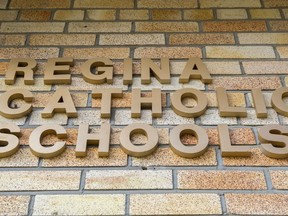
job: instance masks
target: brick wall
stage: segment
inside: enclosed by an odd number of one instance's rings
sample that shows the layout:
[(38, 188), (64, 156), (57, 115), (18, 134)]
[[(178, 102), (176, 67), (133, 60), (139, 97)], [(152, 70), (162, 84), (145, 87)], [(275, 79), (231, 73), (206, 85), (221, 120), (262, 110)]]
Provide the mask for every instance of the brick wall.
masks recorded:
[[(0, 215), (75, 214), (132, 215), (205, 214), (266, 214), (281, 215), (288, 214), (288, 159), (272, 159), (265, 156), (259, 149), (257, 129), (260, 125), (273, 124), (288, 125), (288, 118), (277, 114), (271, 107), (270, 99), (274, 89), (287, 85), (288, 63), (288, 1), (283, 0), (89, 0), (0, 0), (0, 59), (0, 89), (2, 93), (13, 88), (24, 88), (34, 92), (33, 111), (29, 116), (13, 120), (9, 120), (0, 116), (0, 122), (11, 122), (21, 126), (20, 150), (11, 157), (0, 159)], [(51, 119), (42, 119), (40, 113), (53, 93), (60, 85), (43, 85), (43, 73), (47, 58), (69, 56), (76, 60), (72, 69), (72, 84), (67, 86), (71, 92), (78, 112), (78, 118), (69, 118), (64, 114), (57, 114)], [(93, 57), (107, 57), (114, 60), (114, 86), (121, 87), (125, 91), (123, 99), (112, 99), (112, 119), (100, 119), (100, 99), (92, 99), (91, 90), (112, 85), (94, 85), (86, 83), (82, 78), (79, 68), (82, 62)], [(209, 150), (203, 155), (193, 159), (185, 159), (174, 154), (169, 147), (169, 130), (180, 124), (194, 122), (207, 130), (209, 137)], [(119, 136), (121, 129), (132, 122), (142, 122), (151, 124), (158, 130), (160, 137), (160, 147), (150, 156), (139, 158), (128, 156), (119, 147)], [(67, 149), (63, 154), (52, 159), (40, 159), (32, 155), (28, 144), (29, 136), (35, 127), (49, 123), (64, 125), (68, 132)], [(75, 158), (75, 149), (78, 125), (84, 122), (89, 123), (93, 131), (97, 132), (102, 122), (110, 122), (112, 127), (110, 157), (106, 158), (98, 158), (96, 146), (89, 147), (87, 158)], [(204, 91), (209, 100), (209, 107), (205, 114), (195, 119), (177, 116), (171, 109), (170, 98), (173, 91), (185, 87), (191, 87)], [(131, 91), (135, 87), (140, 87), (144, 92), (156, 87), (162, 89), (162, 102), (164, 109), (163, 118), (152, 118), (150, 110), (143, 110), (141, 119), (130, 119)], [(171, 57), (172, 84), (161, 85), (155, 80), (149, 85), (140, 85), (140, 57), (158, 58), (163, 57)], [(16, 57), (28, 57), (37, 59), (38, 69), (35, 74), (35, 84), (31, 86), (24, 85), (22, 79), (18, 79), (14, 86), (4, 85), (4, 76), (9, 59)], [(216, 125), (221, 123), (229, 124), (231, 140), (233, 144), (240, 144), (252, 146), (252, 157), (245, 158), (221, 157)], [(194, 80), (187, 84), (179, 84), (178, 79), (188, 57), (201, 57), (213, 76), (213, 84), (204, 85), (200, 80)], [(214, 89), (220, 86), (225, 87), (229, 92), (229, 99), (232, 106), (248, 107), (248, 118), (221, 118), (218, 113), (216, 97)], [(268, 119), (256, 119), (250, 90), (256, 87), (263, 88), (268, 109)], [(128, 57), (134, 58), (134, 80), (132, 85), (122, 85), (123, 59)], [(57, 140), (54, 136), (47, 136), (43, 142), (50, 146)], [(145, 143), (145, 136), (138, 135), (133, 138), (135, 143)], [(196, 141), (187, 135), (182, 141), (188, 144)]]

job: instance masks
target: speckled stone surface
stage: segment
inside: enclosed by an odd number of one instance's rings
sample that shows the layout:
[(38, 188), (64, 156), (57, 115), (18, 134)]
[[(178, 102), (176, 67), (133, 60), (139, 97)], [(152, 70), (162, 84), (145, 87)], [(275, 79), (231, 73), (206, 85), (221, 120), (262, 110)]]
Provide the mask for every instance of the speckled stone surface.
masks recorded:
[(191, 118), (183, 117), (174, 113), (174, 111), (170, 110), (164, 110), (163, 113), (162, 118), (156, 118), (156, 120), (155, 120), (157, 125), (171, 125), (188, 124), (193, 124), (194, 122), (194, 118)]
[(109, 119), (105, 119), (100, 117), (100, 110), (98, 109), (96, 110), (81, 110), (77, 112), (78, 114), (77, 118), (71, 118), (73, 125), (87, 124), (92, 125), (100, 125), (104, 123), (109, 123), (110, 121)]
[(224, 0), (220, 1), (206, 0), (200, 0), (200, 7), (203, 8), (210, 8), (218, 7), (220, 8), (225, 7), (229, 8), (238, 7), (252, 7), (252, 8), (256, 7), (260, 7), (261, 5), (260, 0), (243, 0), (239, 2), (240, 1), (234, 0)]
[[(225, 194), (225, 198), (227, 205), (227, 213), (229, 214), (262, 215), (283, 215), (287, 214), (287, 209), (286, 207), (288, 203), (287, 198), (288, 196), (285, 194)], [(242, 207), (245, 206), (245, 208)]]
[(288, 34), (288, 33), (247, 33), (249, 34), (244, 33), (242, 34), (238, 34), (240, 44), (288, 44), (288, 38), (287, 40)]
[(267, 28), (265, 24), (265, 21), (236, 21), (238, 20), (234, 21), (222, 21), (218, 22), (214, 21), (211, 21), (204, 23), (203, 28), (204, 32), (255, 32), (266, 31)]
[(258, 118), (256, 117), (256, 113), (254, 109), (248, 109), (247, 112), (247, 117), (242, 117), (241, 116), (240, 121), (242, 125), (260, 125), (275, 124), (279, 124), (279, 120), (276, 111), (275, 111), (272, 109), (268, 109), (267, 112), (268, 115), (267, 118)]
[(29, 148), (20, 148), (16, 153), (9, 157), (3, 158), (1, 158), (0, 163), (0, 167), (37, 167), (38, 165), (38, 161), (39, 161), (38, 157), (34, 156), (31, 152)]
[[(123, 215), (125, 207), (125, 195), (121, 194), (103, 194), (99, 195), (37, 195), (35, 198), (35, 207), (33, 213), (33, 215), (79, 215)], [(110, 207), (113, 206), (113, 208)]]
[(172, 58), (181, 58), (198, 57), (202, 57), (201, 49), (197, 47), (156, 47), (152, 48), (148, 47), (140, 47), (135, 49), (134, 57), (137, 58), (159, 58), (163, 57)]
[(29, 125), (36, 125), (53, 124), (58, 124), (63, 125), (67, 124), (68, 118), (66, 114), (62, 113), (57, 113), (51, 118), (43, 118), (41, 117), (41, 113), (42, 111), (37, 110), (36, 112), (36, 110), (32, 112), (29, 123), (31, 124)]
[(191, 170), (179, 170), (178, 173), (178, 188), (181, 189), (221, 189), (255, 190), (261, 190), (266, 189), (266, 184), (263, 172), (245, 171), (235, 171), (231, 170), (221, 171), (213, 171)]
[(184, 19), (187, 20), (210, 20), (214, 18), (213, 11), (209, 9), (192, 9), (188, 10), (184, 10)]
[(288, 58), (288, 48), (284, 46), (281, 46), (276, 48), (278, 53), (279, 53), (280, 57), (283, 58)]
[(0, 214), (3, 215), (26, 215), (28, 214), (28, 210), (30, 198), (29, 196), (8, 196), (10, 195), (5, 196), (1, 195), (3, 196), (0, 196)]
[(218, 9), (217, 12), (217, 18), (222, 20), (235, 19), (247, 19), (248, 17), (247, 13), (245, 9)]
[(123, 109), (121, 110), (119, 109), (115, 111), (115, 125), (128, 125), (134, 123), (141, 123), (152, 124), (152, 114), (151, 110), (142, 110), (141, 113), (141, 117), (139, 118), (131, 118), (131, 110), (129, 109)]
[(116, 16), (116, 12), (113, 10), (87, 10), (87, 15), (89, 20), (115, 20)]
[[(130, 213), (134, 215), (168, 215), (175, 214), (179, 215), (200, 214), (221, 214), (222, 212), (220, 203), (220, 199), (219, 195), (215, 194), (134, 194), (136, 195), (131, 195), (130, 200), (131, 205), (130, 208)], [(186, 204), (187, 200), (189, 200), (189, 205)]]
[(243, 66), (246, 74), (287, 74), (288, 72), (288, 62), (286, 61), (250, 61), (246, 62), (243, 62)]
[(105, 34), (100, 36), (100, 45), (146, 45), (165, 44), (165, 39), (163, 34), (139, 34), (135, 35), (131, 34), (125, 34), (109, 35), (105, 35)]
[(156, 171), (150, 170), (110, 170), (108, 171), (104, 170), (100, 171), (92, 170), (94, 171), (89, 171), (86, 175), (85, 189), (91, 190), (100, 189), (108, 190), (129, 189), (173, 189), (172, 180), (172, 170), (160, 170)]
[(281, 14), (280, 14), (279, 10), (275, 9), (250, 9), (250, 14), (253, 19), (266, 19), (268, 18), (273, 19), (277, 19), (281, 18)]
[(177, 155), (169, 148), (158, 148), (154, 153), (148, 156), (140, 158), (133, 157), (132, 160), (132, 165), (135, 166), (201, 166), (213, 166), (217, 165), (216, 157), (216, 153), (214, 148), (208, 148), (207, 152), (202, 155), (201, 156), (190, 159), (181, 157)]
[(75, 149), (70, 149), (67, 148), (64, 153), (52, 159), (44, 159), (43, 162), (42, 166), (45, 167), (78, 167), (85, 166), (89, 167), (96, 166), (126, 166), (127, 164), (127, 154), (126, 154), (119, 148), (110, 148), (109, 153), (109, 157), (99, 157), (98, 154), (97, 148), (88, 148), (87, 151), (87, 156), (82, 158), (76, 158), (75, 153)]
[[(2, 183), (0, 187), (0, 191), (19, 191), (48, 190), (46, 191), (53, 190), (75, 190), (79, 189), (80, 177), (80, 171), (2, 171), (0, 175), (0, 179)], [(37, 179), (37, 181), (34, 180)]]
[(288, 188), (288, 184), (287, 180), (288, 176), (288, 171), (282, 170), (271, 170), (270, 173), (271, 178), (273, 186), (273, 188), (278, 189), (282, 189), (286, 190)]
[(202, 124), (207, 125), (214, 125), (221, 124), (236, 125), (237, 123), (237, 119), (234, 117), (220, 117), (218, 111), (219, 110), (209, 109), (207, 111), (206, 109), (205, 115), (203, 115), (200, 117)]

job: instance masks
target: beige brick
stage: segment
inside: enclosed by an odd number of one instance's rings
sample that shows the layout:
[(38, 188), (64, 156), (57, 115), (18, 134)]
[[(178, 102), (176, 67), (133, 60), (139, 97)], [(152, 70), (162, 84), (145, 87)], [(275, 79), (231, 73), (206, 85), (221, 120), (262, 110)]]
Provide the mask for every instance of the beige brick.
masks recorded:
[(129, 22), (71, 22), (70, 24), (69, 22), (68, 31), (71, 32), (83, 32), (87, 33), (92, 32), (98, 33), (101, 32), (110, 32), (108, 33), (117, 32), (130, 32), (131, 28), (131, 23)]
[(281, 17), (280, 13), (278, 9), (251, 9), (250, 12), (251, 18), (254, 19), (281, 19)]
[(114, 10), (87, 10), (88, 19), (91, 20), (115, 20), (116, 16), (116, 11)]
[(214, 125), (221, 124), (236, 125), (237, 123), (237, 119), (234, 117), (220, 117), (218, 110), (210, 109), (209, 109), (200, 117), (202, 124), (207, 125)]
[[(226, 62), (220, 61), (216, 61), (210, 62), (204, 61), (203, 63), (205, 64), (210, 74), (241, 74), (241, 71), (239, 62), (233, 61)], [(170, 68), (171, 74), (182, 74), (182, 73), (187, 62), (174, 61), (170, 61)]]
[[(263, 92), (262, 95), (263, 93), (264, 100), (266, 107), (272, 107), (271, 102), (272, 93), (270, 92)], [(248, 93), (247, 96), (248, 100), (252, 107), (254, 107), (254, 102), (252, 98), (252, 94), (250, 93)], [(287, 99), (285, 97), (284, 99), (285, 103)]]
[(192, 9), (190, 10), (184, 10), (184, 20), (210, 20), (214, 18), (213, 11), (209, 9)]
[(59, 54), (59, 48), (0, 48), (0, 58), (3, 59), (19, 58), (20, 55), (23, 58), (44, 59), (51, 58), (57, 58)]
[(200, 0), (200, 7), (203, 8), (213, 8), (211, 7), (220, 8), (229, 8), (246, 7), (261, 7), (261, 5), (260, 0), (244, 0), (240, 1), (236, 0), (220, 0), (222, 1), (216, 0), (218, 1), (212, 0)]
[(2, 32), (11, 33), (18, 33), (37, 32), (63, 32), (64, 30), (65, 23), (61, 22), (20, 22), (3, 22), (1, 25), (0, 31)]
[(112, 59), (121, 59), (128, 58), (129, 56), (129, 48), (64, 48), (63, 57), (69, 57), (73, 56), (76, 59), (87, 59), (99, 57), (104, 57)]
[(206, 52), (207, 58), (222, 58), (235, 59), (240, 58), (238, 59), (261, 58), (275, 58), (275, 54), (273, 48), (274, 47), (268, 46), (206, 46)]
[[(132, 99), (132, 93), (129, 92), (129, 93), (124, 92), (121, 98), (112, 98), (111, 103), (111, 107), (122, 108), (129, 108), (131, 107)], [(92, 98), (92, 107), (96, 107), (100, 108), (101, 106), (101, 99), (99, 98)], [(162, 107), (165, 107), (166, 105), (166, 95), (167, 94), (163, 93), (161, 95), (161, 101)], [(151, 92), (144, 92), (146, 93), (141, 93), (141, 96), (144, 97), (151, 97)]]
[(252, 154), (251, 157), (223, 157), (223, 162), (224, 166), (258, 166), (263, 167), (263, 166), (267, 167), (271, 166), (273, 167), (280, 166), (278, 167), (287, 166), (288, 164), (288, 159), (273, 159), (268, 157), (263, 154), (259, 148), (254, 148), (251, 150)]
[[(127, 85), (123, 85), (123, 81), (122, 78), (118, 77), (114, 77), (113, 80), (113, 84), (100, 84), (98, 85), (92, 84), (85, 82), (83, 78), (81, 77), (73, 77), (70, 85), (60, 85), (58, 86), (66, 87), (70, 90), (73, 91), (88, 90), (97, 89), (101, 88), (102, 89), (114, 87), (115, 88), (122, 88), (123, 92), (124, 91), (128, 89)], [(1, 78), (0, 80), (0, 84), (1, 84)], [(0, 85), (0, 90), (1, 90), (1, 86)]]
[(253, 88), (260, 88), (263, 90), (273, 90), (278, 88), (282, 86), (279, 77), (275, 76), (254, 76), (244, 77), (237, 76), (233, 77), (214, 77), (213, 82), (213, 84), (208, 84), (208, 89), (214, 89), (217, 87), (222, 87), (226, 89), (227, 90), (250, 90)]
[(0, 20), (3, 21), (11, 21), (16, 20), (18, 12), (19, 11), (13, 10), (11, 10), (7, 11), (9, 10), (4, 11), (6, 10), (1, 10), (0, 13)]
[(119, 148), (110, 148), (109, 151), (109, 156), (107, 157), (99, 157), (98, 154), (98, 149), (96, 148), (88, 148), (87, 151), (87, 156), (82, 158), (76, 158), (75, 151), (75, 149), (67, 148), (64, 153), (58, 156), (51, 159), (44, 159), (43, 162), (42, 166), (45, 167), (84, 167), (82, 166), (89, 167), (101, 166), (110, 167), (117, 167), (126, 166), (127, 164), (127, 154), (126, 154)]
[(198, 34), (194, 33), (196, 34), (174, 34), (170, 35), (169, 40), (169, 44), (174, 45), (180, 45), (201, 44), (235, 44), (235, 42), (233, 34), (218, 34), (210, 33), (204, 34)]
[(282, 9), (283, 12), (286, 19), (288, 19), (288, 9)]
[(137, 6), (140, 8), (196, 8), (197, 6), (197, 1), (195, 0), (174, 0), (170, 0), (169, 2), (164, 0), (160, 0), (156, 1), (152, 0), (140, 0), (137, 2)]
[[(225, 194), (226, 205), (227, 207), (227, 213), (229, 214), (252, 215), (282, 215), (287, 214), (287, 209), (286, 207), (288, 203), (288, 195), (284, 194)], [(244, 208), (242, 207), (245, 206)]]
[(140, 47), (135, 49), (134, 58), (159, 58), (163, 57), (172, 58), (181, 58), (198, 57), (202, 58), (201, 48), (193, 47)]
[(264, 20), (238, 20), (230, 20), (228, 21), (211, 21), (203, 22), (203, 31), (206, 32), (260, 32), (267, 31), (267, 29), (266, 24)]
[(132, 158), (132, 165), (135, 166), (189, 166), (213, 166), (217, 165), (216, 157), (216, 153), (214, 148), (208, 148), (207, 152), (206, 152), (202, 155), (201, 156), (190, 159), (178, 156), (169, 148), (158, 148), (155, 152), (148, 156), (143, 157), (139, 158), (135, 157)]
[[(134, 194), (130, 196), (130, 213), (134, 215), (169, 215), (177, 213), (177, 215), (188, 215), (197, 214), (195, 215), (204, 214), (206, 215), (211, 214), (222, 214), (220, 199), (219, 195), (215, 194), (191, 194), (185, 193), (187, 194)], [(187, 201), (189, 201), (189, 205), (187, 205)]]
[(134, 6), (134, 1), (132, 0), (112, 0), (108, 1), (96, 0), (90, 1), (92, 0), (76, 0), (74, 4), (74, 8), (114, 8), (133, 8)]
[(247, 19), (248, 17), (247, 13), (245, 9), (218, 9), (217, 12), (217, 18), (220, 19)]
[(141, 118), (131, 118), (131, 110), (123, 109), (124, 110), (120, 109), (122, 110), (116, 110), (115, 113), (115, 125), (128, 125), (134, 123), (141, 123), (152, 124), (152, 114), (151, 110), (142, 110), (141, 113)]
[(9, 157), (3, 158), (1, 158), (0, 163), (0, 167), (37, 167), (38, 165), (38, 157), (35, 156), (31, 153), (30, 148), (20, 148), (16, 153)]
[(36, 110), (32, 112), (29, 123), (31, 125), (38, 125), (51, 124), (55, 124), (66, 125), (68, 120), (68, 118), (66, 114), (62, 113), (57, 113), (51, 118), (42, 118), (41, 115), (42, 109), (41, 111), (37, 110)]
[(8, 195), (10, 196), (0, 196), (0, 214), (3, 215), (28, 215), (28, 211), (29, 207), (30, 196), (12, 196)]
[(31, 35), (30, 38), (29, 44), (33, 46), (52, 45), (52, 46), (63, 45), (71, 45), (75, 46), (80, 45), (88, 45), (92, 46), (95, 44), (96, 36), (97, 35), (91, 34), (34, 34), (36, 35)]
[(288, 33), (254, 33), (248, 34), (244, 33), (242, 34), (238, 34), (238, 36), (240, 44), (288, 44)]
[(281, 47), (277, 47), (277, 51), (279, 54), (281, 59), (282, 58), (288, 58), (288, 47), (282, 46)]
[(33, 215), (79, 215), (124, 215), (125, 211), (125, 195), (121, 194), (101, 194), (95, 195), (38, 195), (35, 197), (35, 201)]
[(168, 91), (169, 90), (178, 90), (184, 87), (189, 87), (201, 90), (203, 90), (205, 89), (205, 85), (199, 80), (192, 80), (187, 84), (180, 84), (179, 81), (179, 77), (171, 77), (171, 82), (172, 83), (163, 85), (158, 82), (153, 76), (151, 79), (151, 84), (147, 85), (143, 84), (141, 84), (141, 79), (137, 77), (135, 78), (133, 78), (133, 82), (132, 87), (135, 88), (139, 88), (143, 90), (143, 91), (148, 90), (150, 90), (154, 88), (159, 88), (159, 89)]
[(288, 69), (288, 61), (249, 61), (247, 62), (242, 62), (244, 69), (246, 74), (287, 74), (288, 72), (287, 67)]
[(4, 81), (4, 78), (0, 78), (0, 91), (6, 91), (14, 89), (25, 88), (26, 90), (33, 91), (50, 91), (51, 89), (51, 85), (44, 85), (44, 83), (43, 78), (34, 78), (34, 85), (24, 85), (24, 79), (22, 78), (17, 78), (15, 82), (15, 84), (11, 85), (6, 85)]
[(23, 46), (25, 43), (26, 39), (25, 35), (0, 35), (0, 45), (3, 46), (11, 45), (14, 46)]
[(288, 176), (288, 171), (282, 170), (271, 170), (270, 173), (271, 178), (272, 182), (273, 188), (278, 189), (286, 189), (288, 188), (288, 184), (287, 180)]
[(90, 125), (101, 125), (103, 123), (109, 123), (109, 119), (106, 119), (100, 118), (100, 111), (99, 109), (95, 110), (94, 109), (92, 110), (81, 110), (77, 111), (79, 117), (71, 119), (73, 125), (79, 125), (85, 123), (89, 124)]
[(119, 34), (115, 35), (107, 34), (103, 34), (105, 35), (100, 35), (100, 40), (99, 45), (155, 45), (159, 44), (160, 45), (164, 45), (165, 43), (165, 39), (164, 34), (134, 34), (136, 35), (130, 34)]
[(279, 124), (279, 122), (277, 114), (273, 109), (268, 109), (267, 111), (268, 115), (267, 118), (258, 118), (256, 117), (256, 113), (254, 109), (248, 109), (247, 112), (247, 117), (240, 118), (241, 124), (246, 125), (258, 125), (275, 124)]
[(15, 9), (15, 8), (20, 9), (35, 9), (37, 8), (42, 9), (43, 7), (48, 8), (69, 8), (70, 6), (70, 0), (60, 0), (62, 1), (56, 0), (51, 0), (48, 2), (45, 0), (12, 0), (9, 6), (10, 8)]
[(136, 32), (198, 32), (199, 30), (197, 22), (136, 22)]
[(257, 190), (266, 189), (266, 185), (265, 180), (264, 173), (259, 171), (247, 171), (219, 170), (215, 171), (211, 170), (210, 171), (200, 170), (181, 170), (177, 172), (178, 180), (178, 189), (214, 189), (218, 190), (220, 189), (225, 190), (229, 189), (238, 190)]
[(46, 21), (50, 20), (51, 14), (52, 14), (51, 10), (21, 10), (20, 13), (20, 20), (27, 21)]
[(174, 111), (170, 110), (164, 110), (161, 118), (156, 118), (156, 124), (159, 125), (171, 125), (188, 124), (193, 124), (194, 122), (194, 118), (189, 118), (180, 116), (174, 113)]
[(1, 191), (17, 191), (38, 190), (75, 190), (79, 189), (80, 180), (80, 176), (81, 172), (79, 171), (2, 171), (0, 174), (0, 178), (2, 183), (0, 186)]
[(169, 9), (163, 10), (155, 9), (153, 10), (152, 11), (152, 19), (155, 20), (181, 20), (181, 11), (179, 10), (171, 9), (167, 10)]
[(57, 10), (54, 15), (54, 20), (83, 20), (84, 16), (84, 10)]
[(27, 117), (26, 116), (19, 118), (13, 119), (9, 119), (4, 117), (0, 115), (0, 122), (10, 123), (18, 125), (24, 125), (26, 121)]
[(120, 10), (120, 20), (148, 20), (149, 18), (149, 11), (147, 10)]
[(287, 32), (288, 28), (288, 22), (287, 20), (283, 20), (277, 21), (279, 20), (275, 21), (277, 20), (273, 21), (268, 22), (270, 23), (271, 30), (274, 31), (278, 31)]
[(265, 0), (264, 2), (264, 6), (268, 8), (275, 7), (288, 7), (288, 2), (285, 0)]
[(0, 0), (0, 9), (6, 9), (8, 1), (9, 0)]
[[(87, 172), (86, 177), (85, 185), (85, 189), (92, 190), (98, 189), (105, 190), (133, 189), (173, 189), (172, 180), (172, 170), (154, 170), (156, 171), (150, 170), (93, 170)], [(121, 180), (119, 183), (119, 178)]]

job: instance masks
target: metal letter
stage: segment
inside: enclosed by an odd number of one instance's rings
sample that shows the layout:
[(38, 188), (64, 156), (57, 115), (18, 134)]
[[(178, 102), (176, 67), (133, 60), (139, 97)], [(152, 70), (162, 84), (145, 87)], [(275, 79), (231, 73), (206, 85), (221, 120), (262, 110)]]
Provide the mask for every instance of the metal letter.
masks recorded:
[(161, 90), (159, 89), (152, 89), (152, 93), (151, 97), (141, 97), (141, 90), (139, 89), (132, 89), (132, 97), (131, 116), (133, 118), (140, 118), (141, 116), (141, 108), (152, 108), (152, 116), (157, 118), (162, 117), (162, 113), (161, 94)]
[(8, 157), (12, 155), (18, 151), (19, 147), (19, 140), (17, 136), (21, 135), (20, 134), (20, 128), (16, 125), (9, 123), (1, 123), (0, 126), (0, 158)]
[[(158, 145), (158, 133), (156, 129), (151, 126), (147, 124), (141, 123), (134, 123), (130, 125), (129, 125), (123, 129), (120, 135), (120, 145), (122, 149), (126, 154), (137, 157), (142, 157), (150, 154), (154, 152), (156, 149)], [(137, 145), (137, 146), (131, 143), (130, 137), (134, 134), (136, 134), (137, 133), (141, 133), (147, 136), (147, 143), (144, 145)]]
[(65, 142), (57, 142), (52, 146), (47, 146), (45, 147), (41, 145), (41, 141), (43, 137), (47, 135), (52, 133), (56, 134), (58, 139), (66, 138), (67, 136), (66, 130), (61, 126), (56, 124), (52, 124), (50, 125), (44, 125), (40, 126), (33, 130), (30, 136), (29, 141), (30, 150), (35, 156), (43, 158), (50, 158), (55, 157), (59, 155), (64, 151), (66, 147)]
[[(196, 125), (190, 124), (183, 124), (175, 127), (171, 130), (170, 135), (170, 146), (174, 153), (182, 157), (188, 158), (192, 158), (200, 156), (205, 153), (208, 147), (208, 136), (206, 133), (205, 129), (202, 128)], [(185, 134), (191, 134), (197, 138), (198, 142), (196, 145), (189, 146), (185, 146), (181, 141), (181, 136)]]
[(9, 104), (15, 99), (21, 98), (26, 102), (32, 102), (33, 98), (33, 94), (29, 91), (25, 89), (12, 89), (14, 90), (10, 90), (4, 93), (0, 96), (0, 114), (5, 117), (11, 119), (20, 118), (29, 114), (32, 110), (32, 105), (27, 103), (25, 103), (20, 107), (16, 109), (13, 109), (9, 107)]
[[(198, 90), (191, 88), (183, 88), (185, 89), (176, 90), (171, 97), (171, 104), (174, 112), (179, 115), (185, 117), (197, 117), (202, 115), (206, 111), (208, 103), (208, 100), (205, 94)], [(196, 100), (197, 104), (195, 107), (187, 107), (183, 105), (182, 100), (186, 97), (191, 97)]]
[(264, 99), (262, 92), (260, 88), (256, 88), (258, 89), (252, 89), (251, 93), (252, 93), (253, 100), (255, 109), (256, 109), (257, 118), (267, 118), (267, 111)]
[(273, 108), (280, 114), (284, 116), (288, 117), (288, 106), (283, 102), (283, 98), (288, 96), (288, 87), (282, 87), (275, 90), (272, 95), (271, 102)]
[(161, 69), (150, 59), (146, 58), (142, 58), (141, 61), (141, 83), (144, 84), (149, 84), (151, 83), (151, 79), (150, 74), (152, 72), (160, 83), (163, 84), (168, 84), (171, 82), (170, 77), (170, 70), (169, 59), (167, 58), (161, 58)]
[(20, 75), (21, 76), (25, 75), (24, 76), (24, 84), (27, 85), (33, 85), (34, 83), (33, 74), (37, 67), (37, 63), (34, 59), (30, 58), (14, 58), (16, 59), (11, 59), (9, 64), (8, 69), (5, 76), (5, 84), (9, 85), (13, 85), (15, 82), (16, 76)]

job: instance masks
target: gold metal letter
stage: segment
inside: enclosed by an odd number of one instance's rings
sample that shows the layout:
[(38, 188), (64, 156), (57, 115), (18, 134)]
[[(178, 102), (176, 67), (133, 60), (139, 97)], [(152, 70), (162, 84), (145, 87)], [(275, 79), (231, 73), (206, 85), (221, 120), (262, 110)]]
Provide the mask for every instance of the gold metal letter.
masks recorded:
[(252, 94), (253, 100), (255, 109), (256, 109), (257, 118), (267, 118), (267, 111), (264, 99), (262, 92), (260, 88), (254, 89), (253, 88), (251, 92)]
[(228, 98), (226, 92), (225, 88), (221, 87), (217, 87), (216, 90), (217, 101), (218, 103), (219, 113), (221, 117), (246, 117), (247, 115), (246, 109), (243, 107), (233, 107), (229, 106)]
[(268, 157), (277, 159), (288, 158), (288, 128), (285, 126), (273, 124), (271, 125), (266, 125), (261, 127), (258, 131), (258, 136), (260, 143), (261, 141), (261, 146), (260, 148), (263, 153)]
[(76, 147), (76, 157), (85, 157), (87, 154), (87, 144), (89, 145), (94, 144), (98, 144), (98, 155), (101, 157), (105, 157), (109, 156), (109, 152), (110, 136), (111, 127), (109, 123), (105, 123), (101, 125), (100, 132), (96, 134), (87, 133), (89, 132), (89, 125), (87, 124), (81, 124), (79, 125), (77, 142)]
[(50, 58), (52, 59), (48, 59), (46, 69), (44, 75), (44, 82), (46, 85), (59, 84), (69, 84), (71, 83), (70, 66), (73, 66), (74, 64), (73, 58)]
[[(112, 84), (113, 82), (113, 63), (110, 59), (106, 58), (95, 58), (93, 59), (88, 60), (81, 66), (81, 70), (84, 80), (89, 83), (96, 84), (102, 84), (106, 82), (107, 83)], [(97, 74), (93, 74), (91, 71), (92, 67), (93, 68), (96, 67), (98, 71)]]
[(77, 117), (77, 113), (73, 100), (69, 91), (66, 87), (59, 87), (53, 95), (48, 104), (42, 112), (41, 114), (42, 118), (51, 118), (53, 117), (55, 112), (58, 113), (67, 113), (65, 114), (69, 117)]
[(150, 59), (146, 58), (142, 58), (141, 61), (141, 83), (144, 84), (150, 84), (151, 82), (150, 72), (154, 72), (153, 73), (157, 79), (161, 84), (168, 84), (171, 82), (170, 79), (170, 70), (169, 59), (167, 58), (161, 58), (161, 69)]
[(271, 102), (273, 108), (280, 114), (284, 116), (288, 117), (288, 106), (283, 102), (283, 98), (288, 96), (288, 87), (282, 87), (275, 90), (272, 95)]
[(228, 126), (225, 124), (219, 124), (217, 128), (218, 129), (219, 141), (220, 141), (221, 155), (224, 157), (247, 157), (251, 156), (250, 147), (246, 146), (235, 146), (231, 145), (229, 131)]
[(56, 124), (53, 124), (49, 125), (44, 125), (40, 126), (33, 130), (30, 136), (29, 141), (30, 150), (35, 156), (43, 158), (51, 158), (59, 155), (64, 151), (66, 147), (65, 142), (57, 142), (52, 146), (47, 146), (45, 147), (41, 145), (41, 142), (42, 138), (49, 134), (53, 133), (56, 134), (58, 139), (66, 138), (67, 136), (66, 130), (61, 126)]
[[(158, 145), (158, 133), (156, 129), (151, 126), (147, 124), (141, 123), (134, 123), (130, 125), (129, 125), (123, 129), (120, 135), (120, 145), (125, 153), (132, 156), (139, 157), (145, 156), (150, 154), (155, 151)], [(137, 145), (132, 144), (130, 139), (132, 135), (138, 133), (142, 133), (146, 136), (148, 141), (145, 145)]]
[(17, 136), (21, 135), (20, 134), (20, 128), (16, 125), (9, 123), (1, 123), (0, 126), (0, 158), (8, 157), (12, 155), (18, 151), (19, 147), (19, 140)]
[(24, 76), (24, 84), (27, 85), (33, 85), (34, 83), (33, 74), (37, 67), (37, 63), (34, 59), (30, 58), (14, 58), (16, 59), (11, 59), (9, 64), (8, 69), (6, 72), (5, 79), (5, 84), (9, 85), (13, 85), (15, 82), (16, 76), (20, 75), (21, 76), (25, 75)]
[(25, 89), (12, 89), (14, 90), (10, 90), (4, 93), (0, 96), (0, 114), (5, 117), (11, 119), (20, 118), (27, 115), (28, 114), (32, 111), (32, 105), (27, 103), (25, 103), (20, 107), (16, 109), (13, 109), (9, 107), (9, 105), (13, 99), (21, 98), (26, 102), (32, 102), (33, 98), (33, 94), (29, 91)]
[(101, 98), (101, 117), (104, 118), (110, 118), (111, 114), (111, 101), (112, 97), (122, 97), (122, 89), (120, 88), (112, 88), (108, 89), (93, 89), (92, 92), (92, 98)]
[(162, 116), (162, 112), (161, 95), (161, 90), (159, 89), (152, 89), (152, 93), (151, 97), (141, 97), (141, 90), (139, 89), (132, 89), (132, 97), (131, 116), (133, 118), (140, 118), (141, 116), (141, 107), (146, 108), (152, 108), (152, 116), (157, 118)]
[[(170, 146), (174, 153), (182, 157), (188, 158), (192, 158), (197, 157), (205, 153), (208, 147), (208, 136), (206, 133), (205, 129), (202, 128), (196, 125), (190, 124), (183, 124), (175, 127), (171, 130), (170, 135)], [(181, 136), (185, 134), (191, 134), (197, 138), (198, 142), (196, 145), (189, 146), (185, 146), (181, 141)]]
[(190, 58), (185, 67), (179, 79), (179, 83), (188, 83), (192, 77), (192, 79), (201, 79), (202, 82), (207, 84), (212, 83), (212, 78), (210, 75), (206, 66), (202, 61), (200, 58)]
[[(191, 88), (186, 88), (175, 91), (171, 97), (171, 104), (174, 112), (179, 115), (185, 117), (197, 117), (203, 114), (206, 110), (208, 104), (208, 100), (205, 94), (198, 90)], [(197, 104), (195, 107), (187, 107), (183, 105), (182, 100), (186, 97), (191, 97), (196, 100)]]

